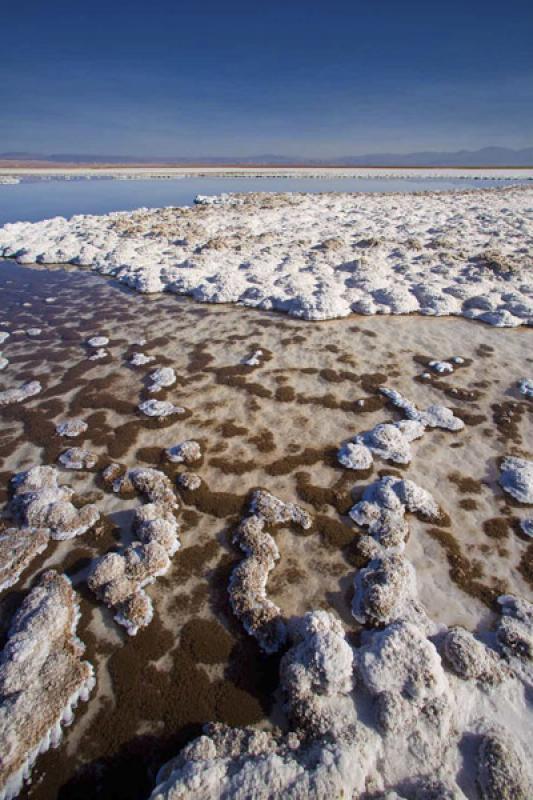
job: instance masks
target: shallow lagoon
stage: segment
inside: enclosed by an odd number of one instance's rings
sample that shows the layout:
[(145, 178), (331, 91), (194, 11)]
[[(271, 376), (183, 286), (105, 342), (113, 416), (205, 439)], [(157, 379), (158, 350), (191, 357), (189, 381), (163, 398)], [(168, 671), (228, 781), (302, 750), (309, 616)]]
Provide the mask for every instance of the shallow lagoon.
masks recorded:
[(70, 217), (76, 214), (104, 214), (114, 211), (127, 211), (142, 207), (182, 206), (192, 204), (197, 194), (218, 194), (224, 192), (264, 191), (319, 192), (329, 191), (350, 192), (433, 191), (491, 187), (522, 184), (527, 181), (456, 178), (447, 179), (439, 178), (342, 178), (334, 179), (312, 178), (209, 178), (137, 179), (119, 180), (102, 178), (62, 180), (32, 180), (13, 185), (0, 185), (0, 225), (20, 221), (32, 222), (56, 216)]

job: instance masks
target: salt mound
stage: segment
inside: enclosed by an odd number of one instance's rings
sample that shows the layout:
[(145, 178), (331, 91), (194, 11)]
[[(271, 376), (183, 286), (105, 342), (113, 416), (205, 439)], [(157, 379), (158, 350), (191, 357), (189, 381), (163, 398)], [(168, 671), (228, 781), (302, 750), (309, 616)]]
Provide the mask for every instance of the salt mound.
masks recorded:
[(92, 348), (98, 349), (107, 346), (109, 343), (109, 339), (104, 336), (93, 336), (87, 340), (87, 344)]
[(344, 445), (339, 451), (338, 460), (343, 466), (353, 469), (367, 469), (372, 465), (374, 456), (400, 464), (409, 464), (412, 458), (410, 442), (423, 436), (426, 428), (422, 422), (407, 420), (396, 423), (380, 423), (369, 431), (358, 435), (351, 442)]
[(533, 790), (524, 767), (525, 760), (523, 754), (517, 751), (516, 746), (505, 731), (500, 729), (490, 731), (483, 736), (479, 749), (478, 776), (478, 782), (481, 793), (482, 800), (531, 800)]
[(505, 654), (511, 658), (515, 657), (533, 660), (533, 606), (524, 599), (508, 595), (498, 597), (498, 602), (501, 608), (501, 616), (497, 630), (497, 637), (500, 647)]
[(167, 388), (173, 385), (176, 381), (176, 377), (174, 369), (169, 367), (163, 367), (156, 370), (150, 375), (151, 383), (147, 390), (153, 393), (159, 392), (163, 388)]
[(419, 410), (414, 403), (406, 398), (397, 391), (383, 386), (379, 391), (397, 407), (403, 410), (408, 419), (422, 423), (425, 427), (434, 428), (439, 428), (452, 431), (458, 431), (464, 429), (464, 422), (453, 414), (453, 412), (446, 406), (435, 404), (431, 405), (423, 411)]
[(0, 391), (0, 407), (1, 407), (15, 403), (22, 402), (27, 399), (40, 393), (42, 389), (42, 387), (39, 381), (32, 381), (24, 384), (18, 388), (16, 388)]
[(154, 361), (155, 357), (146, 355), (141, 352), (135, 352), (131, 357), (129, 363), (134, 366), (143, 366)]
[(18, 579), (23, 571), (35, 557), (45, 549), (49, 540), (49, 534), (47, 529), (21, 528), (10, 528), (0, 533), (0, 592), (12, 586)]
[(366, 567), (357, 571), (354, 581), (355, 591), (352, 606), (352, 613), (356, 620), (362, 624), (377, 625), (387, 625), (394, 621), (420, 619), (424, 613), (417, 599), (416, 574), (413, 565), (400, 553), (384, 553), (383, 555), (370, 561)]
[(192, 464), (200, 460), (202, 456), (200, 444), (193, 440), (186, 440), (186, 441), (167, 449), (165, 453), (168, 460), (174, 463), (184, 463), (188, 465)]
[(228, 591), (231, 605), (234, 613), (242, 622), (248, 633), (256, 638), (262, 650), (267, 653), (276, 652), (285, 642), (287, 635), (286, 626), (279, 607), (268, 598), (266, 589), (269, 575), (281, 555), (273, 538), (265, 529), (269, 526), (275, 526), (293, 523), (305, 529), (311, 527), (311, 519), (305, 510), (292, 503), (285, 503), (266, 491), (257, 490), (253, 493), (249, 506), (249, 515), (242, 520), (234, 534), (233, 541), (246, 553), (246, 558), (237, 565), (231, 574)]
[(169, 570), (172, 557), (180, 547), (178, 536), (179, 527), (174, 515), (178, 503), (170, 480), (160, 471), (149, 468), (133, 469), (114, 481), (113, 487), (116, 492), (134, 488), (145, 496), (149, 503), (136, 510), (133, 523), (133, 531), (139, 537), (120, 553), (108, 553), (96, 561), (88, 578), (88, 586), (104, 603), (114, 611), (114, 618), (132, 636), (151, 622), (153, 615), (152, 603), (144, 588)]
[(405, 517), (406, 512), (418, 513), (427, 520), (436, 521), (441, 517), (441, 511), (431, 494), (410, 480), (404, 480), (391, 476), (384, 476), (367, 487), (364, 492), (362, 500), (352, 507), (348, 514), (356, 524), (368, 528), (370, 534), (378, 543), (387, 548), (394, 547), (402, 551), (408, 531), (408, 526)]
[(519, 383), (519, 390), (522, 395), (529, 399), (533, 399), (533, 380), (529, 380), (524, 378)]
[(88, 427), (87, 423), (80, 419), (72, 419), (56, 424), (56, 432), (61, 436), (71, 438), (75, 438), (87, 431)]
[(0, 354), (0, 371), (5, 369), (8, 365), (9, 364), (9, 360), (1, 355), (1, 352)]
[(151, 417), (162, 418), (176, 414), (181, 414), (185, 413), (185, 409), (181, 407), (177, 407), (167, 401), (159, 401), (154, 399), (150, 399), (142, 402), (138, 407), (141, 412), (147, 416)]
[(497, 654), (475, 638), (470, 632), (460, 627), (450, 628), (445, 637), (443, 651), (447, 662), (453, 671), (463, 679), (476, 680), (487, 683), (496, 683), (502, 680), (503, 674)]
[(78, 447), (74, 447), (66, 450), (61, 453), (58, 458), (59, 462), (67, 469), (76, 470), (85, 470), (92, 469), (98, 463), (98, 456), (90, 451)]
[(533, 462), (524, 459), (513, 457), (507, 457), (501, 462), (499, 482), (503, 489), (521, 503), (528, 504), (533, 504)]
[(42, 576), (38, 583), (26, 597), (12, 621), (7, 642), (0, 658), (0, 738), (2, 742), (2, 752), (0, 756), (0, 796), (9, 800), (18, 794), (38, 755), (57, 744), (61, 736), (61, 725), (69, 725), (73, 718), (73, 710), (80, 699), (86, 702), (95, 682), (92, 666), (81, 658), (85, 648), (75, 634), (79, 613), (77, 600), (68, 578), (50, 570)]
[(58, 484), (59, 472), (52, 466), (38, 466), (16, 475), (12, 478), (14, 495), (8, 507), (11, 514), (24, 528), (47, 528), (52, 539), (61, 540), (70, 539), (84, 533), (93, 527), (99, 519), (99, 513), (96, 506), (90, 504), (78, 509), (70, 501), (75, 492), (68, 487)]

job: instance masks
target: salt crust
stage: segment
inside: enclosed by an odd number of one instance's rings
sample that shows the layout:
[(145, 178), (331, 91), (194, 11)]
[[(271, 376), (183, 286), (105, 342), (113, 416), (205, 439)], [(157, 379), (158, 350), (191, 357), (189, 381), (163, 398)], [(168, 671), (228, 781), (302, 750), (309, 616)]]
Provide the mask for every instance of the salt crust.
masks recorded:
[(9, 364), (9, 360), (1, 355), (1, 352), (0, 354), (0, 371), (5, 369), (8, 365)]
[(88, 579), (89, 588), (108, 606), (113, 609), (116, 622), (125, 627), (129, 635), (134, 636), (141, 627), (148, 625), (153, 617), (152, 601), (143, 588), (168, 571), (172, 557), (180, 547), (178, 536), (179, 527), (174, 512), (179, 505), (170, 481), (163, 472), (149, 468), (134, 468), (113, 482), (113, 488), (116, 492), (138, 490), (149, 502), (135, 511), (133, 530), (137, 538), (120, 553), (108, 553), (95, 562)]
[(311, 526), (311, 519), (305, 510), (292, 503), (285, 503), (266, 491), (256, 490), (252, 495), (249, 505), (249, 513), (240, 523), (234, 534), (233, 540), (247, 556), (234, 569), (230, 578), (228, 591), (231, 605), (234, 613), (241, 621), (248, 633), (256, 638), (262, 650), (267, 653), (274, 653), (282, 647), (287, 637), (286, 625), (279, 607), (267, 597), (267, 586), (268, 578), (280, 556), (276, 543), (266, 528), (294, 523), (306, 530)]
[(519, 390), (522, 395), (529, 399), (533, 399), (533, 380), (523, 378), (519, 383)]
[(57, 424), (56, 427), (56, 431), (60, 436), (70, 438), (75, 438), (81, 435), (87, 431), (88, 427), (87, 423), (85, 421), (76, 418), (76, 419), (67, 420)]
[[(500, 597), (502, 615), (491, 647), (463, 629), (436, 625), (429, 619), (417, 595), (414, 568), (400, 552), (405, 533), (403, 515), (406, 509), (423, 512), (429, 520), (440, 513), (431, 496), (413, 483), (388, 476), (369, 487), (356, 513), (378, 521), (377, 540), (365, 536), (362, 542), (372, 560), (355, 577), (354, 615), (365, 626), (358, 649), (346, 642), (341, 622), (327, 611), (315, 611), (285, 623), (278, 609), (266, 599), (266, 580), (280, 555), (273, 539), (265, 530), (266, 522), (259, 513), (263, 508), (272, 524), (302, 519), (294, 508), (261, 491), (236, 533), (236, 540), (248, 556), (237, 569), (250, 560), (255, 561), (248, 584), (244, 582), (244, 614), (251, 613), (250, 633), (261, 636), (265, 600), (267, 625), (283, 620), (283, 628), (267, 628), (267, 639), (257, 638), (267, 653), (289, 644), (280, 664), (280, 686), (290, 729), (284, 734), (212, 724), (159, 772), (151, 800), (165, 800), (251, 797), (271, 800), (337, 797), (380, 797), (384, 800), (459, 800), (465, 796), (455, 780), (460, 770), (459, 748), (464, 737), (477, 736), (479, 744), (474, 759), (474, 777), (482, 800), (525, 800), (531, 796), (531, 779), (522, 745), (527, 741), (527, 723), (513, 728), (513, 740), (505, 729), (518, 718), (509, 717), (509, 708), (524, 714), (524, 687), (533, 687), (533, 606), (513, 596)], [(228, 590), (237, 617), (242, 609), (233, 602), (233, 576)], [(254, 624), (254, 613), (259, 612), (259, 629)], [(372, 515), (364, 503), (376, 506)]]
[(505, 491), (521, 503), (528, 504), (533, 504), (533, 462), (524, 459), (513, 457), (505, 457), (500, 466), (500, 472), (499, 483)]
[(484, 191), (407, 194), (279, 194), (255, 193), (214, 197), (193, 208), (142, 209), (99, 216), (58, 217), (36, 223), (19, 222), (0, 229), (0, 256), (16, 258), (20, 263), (74, 263), (111, 275), (141, 292), (170, 291), (207, 302), (234, 302), (314, 320), (342, 317), (352, 313), (459, 315), (506, 327), (530, 324), (533, 318), (532, 290), (527, 254), (532, 234), (531, 187)]
[(456, 432), (464, 428), (464, 422), (459, 418), (455, 416), (451, 409), (445, 406), (437, 404), (432, 404), (424, 410), (420, 411), (414, 403), (403, 396), (400, 392), (383, 386), (380, 391), (393, 405), (402, 410), (408, 420), (419, 422), (426, 427), (435, 428)]
[(87, 343), (91, 348), (98, 349), (104, 347), (109, 344), (109, 339), (104, 336), (95, 336), (88, 339)]
[(47, 529), (51, 538), (57, 540), (71, 539), (88, 531), (95, 525), (99, 518), (99, 512), (95, 505), (89, 504), (78, 509), (70, 501), (75, 492), (68, 487), (58, 483), (59, 471), (53, 466), (36, 466), (27, 471), (16, 474), (11, 481), (14, 492), (8, 508), (9, 513), (18, 521), (23, 528), (36, 529)]
[(22, 384), (20, 387), (0, 391), (0, 407), (6, 406), (15, 403), (22, 402), (27, 399), (40, 393), (42, 389), (42, 387), (39, 381), (33, 381)]
[(0, 739), (2, 743), (0, 758), (0, 800), (9, 800), (17, 796), (38, 755), (59, 744), (62, 725), (69, 725), (73, 719), (73, 711), (79, 701), (87, 701), (95, 682), (93, 669), (89, 662), (80, 660), (85, 648), (76, 635), (79, 611), (76, 595), (67, 577), (48, 570), (26, 597), (11, 623), (6, 644), (0, 658)]
[(176, 381), (176, 376), (173, 368), (167, 367), (156, 369), (150, 376), (151, 383), (147, 390), (153, 393), (159, 392), (163, 388), (167, 388), (173, 385)]
[(185, 409), (182, 407), (178, 407), (167, 401), (159, 401), (154, 399), (150, 399), (139, 404), (138, 409), (146, 416), (158, 418), (164, 418), (176, 414), (181, 414), (185, 413)]
[(58, 458), (59, 461), (64, 468), (74, 470), (84, 470), (91, 469), (97, 464), (98, 456), (90, 451), (78, 447), (74, 447), (66, 450), (61, 453)]
[(129, 363), (134, 366), (143, 366), (147, 364), (151, 363), (155, 360), (155, 356), (148, 356), (141, 352), (134, 352), (130, 359)]
[(177, 463), (182, 463), (189, 465), (194, 463), (200, 460), (202, 456), (200, 444), (194, 440), (187, 440), (179, 444), (165, 450), (166, 457), (170, 462)]

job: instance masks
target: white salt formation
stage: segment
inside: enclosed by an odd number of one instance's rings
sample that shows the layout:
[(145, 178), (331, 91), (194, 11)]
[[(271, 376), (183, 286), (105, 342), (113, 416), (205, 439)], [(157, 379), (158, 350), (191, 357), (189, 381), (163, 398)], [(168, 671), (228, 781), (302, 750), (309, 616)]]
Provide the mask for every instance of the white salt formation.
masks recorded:
[(354, 581), (354, 596), (352, 606), (352, 614), (359, 623), (375, 626), (387, 625), (397, 620), (406, 619), (418, 620), (425, 615), (417, 599), (416, 573), (411, 563), (401, 553), (385, 553), (370, 561), (366, 567), (357, 571)]
[(159, 401), (154, 399), (150, 399), (139, 404), (138, 408), (146, 416), (158, 418), (164, 418), (176, 414), (181, 414), (185, 413), (185, 409), (181, 407), (178, 407), (167, 401)]
[(242, 360), (241, 363), (246, 366), (258, 366), (261, 364), (261, 360), (263, 355), (263, 350), (259, 349), (254, 352), (248, 357)]
[(78, 470), (83, 470), (92, 469), (98, 463), (98, 456), (91, 452), (82, 448), (74, 447), (66, 450), (59, 455), (58, 459), (62, 466), (67, 469)]
[(28, 329), (27, 328), (26, 334), (31, 337), (35, 337), (39, 336), (42, 332), (42, 328), (33, 327)]
[(277, 546), (273, 538), (266, 530), (269, 526), (287, 525), (292, 523), (305, 529), (311, 528), (311, 519), (305, 510), (292, 503), (285, 503), (264, 490), (257, 490), (253, 493), (249, 506), (249, 514), (240, 523), (232, 540), (245, 552), (246, 558), (237, 565), (231, 574), (228, 591), (233, 612), (241, 621), (248, 633), (256, 638), (262, 650), (267, 653), (276, 652), (284, 644), (287, 635), (286, 626), (280, 609), (267, 597), (267, 586), (268, 578), (280, 556)]
[(15, 584), (24, 570), (38, 554), (44, 551), (49, 541), (49, 533), (47, 529), (31, 528), (9, 528), (0, 533), (0, 592)]
[(453, 412), (448, 407), (436, 404), (431, 405), (421, 412), (415, 405), (397, 391), (383, 386), (380, 391), (392, 404), (403, 411), (407, 419), (422, 423), (425, 427), (434, 428), (438, 428), (455, 432), (464, 429), (464, 422), (453, 414)]
[(500, 729), (494, 729), (484, 734), (479, 750), (478, 783), (483, 800), (531, 800), (533, 789), (524, 766), (525, 762), (524, 755), (521, 751), (517, 751), (516, 745), (512, 740), (509, 735)]
[[(511, 595), (503, 595), (498, 598), (502, 615), (497, 630), (497, 638), (500, 647), (510, 659), (518, 658), (533, 661), (533, 605), (525, 600)], [(530, 680), (533, 685), (533, 664), (530, 665)], [(514, 660), (512, 665), (516, 667)]]
[(88, 579), (89, 588), (113, 611), (116, 622), (125, 627), (129, 635), (134, 636), (141, 627), (148, 625), (153, 617), (153, 603), (144, 589), (158, 577), (166, 573), (170, 566), (171, 558), (180, 547), (178, 536), (179, 527), (174, 512), (178, 505), (171, 483), (164, 473), (150, 468), (131, 469), (113, 483), (113, 487), (116, 492), (135, 489), (145, 496), (149, 503), (136, 510), (133, 523), (133, 530), (137, 538), (120, 553), (108, 553), (96, 561)]
[(521, 503), (528, 504), (533, 504), (533, 462), (524, 459), (513, 457), (505, 457), (500, 466), (500, 472), (499, 483), (505, 491)]
[(149, 385), (148, 390), (153, 393), (159, 392), (163, 388), (167, 388), (173, 385), (176, 381), (176, 376), (174, 370), (169, 367), (165, 367), (155, 370), (150, 376), (151, 384)]
[(406, 512), (417, 513), (426, 520), (436, 522), (441, 518), (441, 512), (432, 495), (412, 481), (399, 479), (393, 476), (384, 476), (367, 487), (363, 494), (362, 500), (353, 506), (348, 514), (356, 524), (367, 528), (370, 535), (383, 547), (403, 550), (408, 532), (408, 526), (405, 516)]
[(104, 336), (95, 336), (87, 339), (87, 344), (92, 348), (97, 349), (105, 347), (109, 342), (108, 338)]
[(16, 403), (22, 402), (27, 399), (40, 393), (42, 389), (42, 387), (39, 381), (33, 381), (23, 384), (18, 388), (8, 389), (0, 392), (0, 407)]
[(524, 519), (520, 521), (520, 526), (523, 533), (528, 536), (533, 538), (533, 518), (527, 518), (529, 519)]
[(189, 491), (195, 491), (200, 487), (202, 483), (202, 479), (198, 474), (190, 472), (185, 473), (181, 473), (177, 478), (177, 485)]
[(8, 507), (9, 512), (20, 524), (23, 528), (38, 529), (48, 529), (51, 538), (57, 540), (71, 539), (88, 531), (95, 525), (99, 518), (99, 513), (95, 505), (89, 504), (79, 509), (74, 506), (71, 501), (74, 491), (68, 487), (58, 484), (59, 473), (54, 466), (38, 466), (16, 475), (12, 478), (13, 496)]
[(190, 295), (203, 302), (239, 303), (315, 320), (343, 317), (351, 313), (460, 315), (498, 326), (530, 324), (533, 318), (529, 247), (533, 233), (531, 213), (533, 190), (529, 186), (487, 191), (397, 194), (263, 194), (223, 195), (193, 208), (142, 209), (100, 216), (78, 215), (69, 220), (60, 217), (36, 223), (19, 222), (0, 228), (0, 256), (14, 258), (23, 263), (72, 263), (112, 275), (141, 292), (167, 291)]
[(1, 353), (0, 354), (0, 371), (5, 369), (8, 365), (9, 364), (9, 360), (7, 358), (3, 357)]
[(9, 338), (10, 334), (9, 332), (5, 331), (0, 331), (0, 344), (2, 344)]
[(428, 366), (434, 371), (440, 374), (448, 374), (454, 372), (454, 367), (452, 363), (444, 361), (433, 360), (429, 362)]
[(519, 390), (521, 394), (525, 397), (529, 399), (533, 399), (533, 380), (523, 378), (519, 383)]
[(42, 576), (39, 582), (26, 597), (12, 621), (6, 644), (0, 658), (0, 739), (2, 743), (0, 758), (0, 797), (6, 800), (16, 797), (39, 754), (57, 745), (61, 737), (61, 726), (72, 723), (74, 709), (80, 700), (87, 701), (95, 682), (92, 665), (81, 659), (85, 647), (75, 635), (79, 614), (77, 599), (68, 579), (51, 570)]
[(170, 448), (166, 449), (165, 453), (168, 460), (174, 463), (182, 463), (189, 465), (194, 463), (200, 460), (202, 456), (200, 444), (193, 440), (187, 440), (179, 444)]
[(75, 438), (81, 435), (87, 431), (88, 427), (86, 422), (80, 419), (72, 419), (56, 424), (56, 431), (60, 436), (70, 438)]
[(129, 363), (134, 366), (143, 366), (147, 364), (152, 363), (156, 358), (152, 356), (148, 356), (141, 352), (134, 352), (130, 359)]
[(411, 442), (422, 437), (426, 429), (424, 423), (410, 420), (404, 420), (396, 423), (382, 423), (377, 425), (369, 431), (355, 436), (353, 440), (342, 446), (338, 454), (338, 460), (345, 467), (356, 470), (368, 469), (372, 464), (375, 456), (400, 464), (409, 464), (412, 458)]
[(102, 348), (98, 348), (90, 357), (89, 355), (89, 360), (97, 361), (107, 357), (109, 352)]

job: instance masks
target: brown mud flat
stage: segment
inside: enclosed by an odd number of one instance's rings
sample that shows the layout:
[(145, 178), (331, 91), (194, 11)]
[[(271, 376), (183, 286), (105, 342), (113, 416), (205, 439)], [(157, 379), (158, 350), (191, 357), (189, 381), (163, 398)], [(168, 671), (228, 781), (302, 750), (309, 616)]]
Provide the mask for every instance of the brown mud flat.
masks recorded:
[[(515, 384), (531, 370), (532, 330), (498, 330), (462, 319), (406, 317), (361, 317), (311, 323), (235, 306), (205, 306), (177, 296), (142, 297), (96, 275), (65, 269), (23, 267), (0, 261), (0, 329), (12, 333), (1, 348), (10, 363), (0, 376), (2, 390), (36, 378), (44, 385), (42, 393), (21, 404), (0, 409), (0, 490), (6, 503), (10, 474), (37, 464), (54, 464), (63, 448), (82, 445), (99, 456), (95, 471), (61, 472), (81, 505), (90, 496), (104, 514), (98, 529), (70, 542), (51, 542), (11, 589), (0, 595), (1, 631), (39, 574), (50, 566), (67, 573), (80, 593), (82, 615), (78, 633), (97, 672), (97, 686), (88, 704), (80, 706), (59, 748), (40, 757), (22, 797), (35, 798), (144, 798), (150, 793), (158, 767), (211, 720), (268, 727), (282, 723), (274, 705), (279, 658), (263, 656), (231, 614), (226, 591), (229, 574), (242, 555), (232, 544), (232, 534), (252, 489), (261, 486), (286, 501), (298, 502), (313, 515), (313, 527), (304, 534), (283, 528), (274, 533), (282, 557), (270, 580), (272, 598), (288, 617), (314, 608), (334, 608), (351, 636), (359, 630), (350, 612), (353, 574), (362, 563), (356, 544), (362, 533), (346, 514), (367, 485), (385, 473), (408, 477), (432, 493), (450, 521), (439, 529), (413, 518), (406, 552), (416, 567), (420, 594), (433, 618), (474, 629), (491, 624), (493, 599), (504, 590), (531, 597), (531, 545), (519, 531), (516, 519), (525, 513), (511, 504), (497, 485), (497, 460), (510, 453), (532, 458), (533, 408), (519, 394)], [(94, 557), (131, 541), (131, 515), (140, 498), (114, 495), (99, 479), (99, 469), (111, 462), (162, 469), (173, 479), (187, 468), (164, 461), (163, 449), (190, 438), (202, 443), (203, 460), (191, 468), (203, 479), (199, 489), (180, 492), (180, 548), (168, 573), (147, 589), (156, 609), (152, 623), (131, 639), (86, 587), (87, 570)], [(334, 456), (342, 442), (380, 422), (402, 418), (378, 393), (382, 385), (396, 388), (423, 408), (431, 403), (449, 403), (466, 424), (462, 432), (431, 431), (413, 445), (414, 461), (402, 469), (379, 460), (363, 475), (344, 470)], [(188, 413), (162, 422), (141, 417), (136, 405), (148, 396), (145, 377), (157, 366), (173, 366), (177, 384), (154, 396), (184, 407)], [(424, 367), (423, 359), (462, 356), (466, 364), (451, 375), (419, 380)], [(89, 429), (74, 441), (59, 438), (54, 425), (70, 417), (83, 417)], [(108, 358), (92, 362), (86, 340), (96, 334), (109, 336)], [(127, 361), (135, 350), (155, 357), (153, 364), (135, 369)], [(257, 349), (264, 351), (258, 367), (240, 364)], [(25, 334), (30, 326), (43, 329), (37, 338)]]

